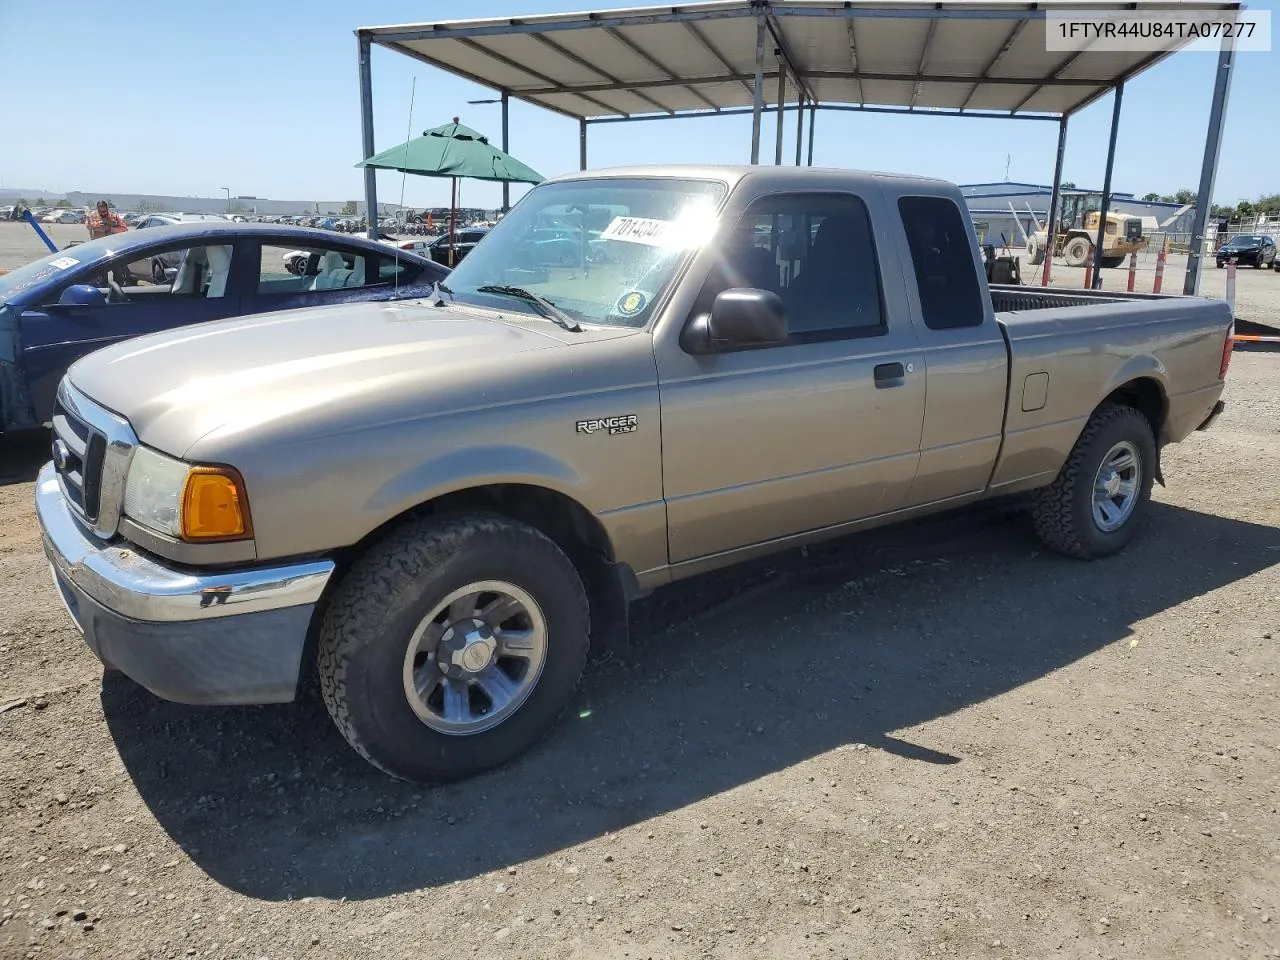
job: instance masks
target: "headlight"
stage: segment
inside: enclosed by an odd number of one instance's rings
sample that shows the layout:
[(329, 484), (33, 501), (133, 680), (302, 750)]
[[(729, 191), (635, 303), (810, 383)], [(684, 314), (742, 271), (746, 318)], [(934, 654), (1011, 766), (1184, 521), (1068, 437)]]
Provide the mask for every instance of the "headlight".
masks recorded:
[(156, 532), (191, 542), (244, 539), (252, 535), (243, 481), (238, 472), (231, 468), (219, 466), (194, 466), (144, 447), (138, 447), (134, 454), (125, 487), (124, 513), (132, 520)]

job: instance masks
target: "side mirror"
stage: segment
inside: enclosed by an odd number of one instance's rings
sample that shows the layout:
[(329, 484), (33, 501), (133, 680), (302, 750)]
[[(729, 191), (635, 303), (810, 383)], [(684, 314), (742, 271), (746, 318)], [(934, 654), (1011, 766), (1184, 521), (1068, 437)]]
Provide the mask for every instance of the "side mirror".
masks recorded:
[(784, 306), (779, 296), (773, 292), (754, 288), (733, 288), (722, 292), (716, 297), (710, 313), (696, 317), (689, 323), (681, 339), (683, 348), (690, 353), (706, 353), (779, 344), (786, 341), (788, 329)]
[(73, 309), (105, 306), (107, 302), (105, 295), (95, 286), (88, 284), (74, 284), (64, 289), (57, 303), (49, 305), (46, 309), (53, 309), (59, 312), (68, 312)]

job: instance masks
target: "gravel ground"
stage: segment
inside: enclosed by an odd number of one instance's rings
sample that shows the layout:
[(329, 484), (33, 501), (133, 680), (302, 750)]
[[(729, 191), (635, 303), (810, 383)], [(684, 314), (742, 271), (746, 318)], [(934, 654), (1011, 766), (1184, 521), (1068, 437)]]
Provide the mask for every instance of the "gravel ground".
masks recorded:
[(1042, 552), (1021, 515), (998, 509), (870, 534), (677, 584), (636, 607), (633, 653), (592, 663), (572, 711), (546, 742), (507, 768), (446, 789), (419, 789), (382, 778), (349, 751), (318, 705), (201, 709), (163, 703), (116, 674), (105, 678), (56, 601), (38, 542), (30, 484), (47, 446), (42, 436), (0, 442), (0, 958), (155, 958), (544, 957), (548, 958), (1061, 957), (1251, 958), (1280, 955), (1280, 783), (1276, 639), (1280, 626), (1280, 353), (1237, 352), (1224, 416), (1213, 430), (1169, 450), (1147, 527), (1120, 557), (1082, 564)]

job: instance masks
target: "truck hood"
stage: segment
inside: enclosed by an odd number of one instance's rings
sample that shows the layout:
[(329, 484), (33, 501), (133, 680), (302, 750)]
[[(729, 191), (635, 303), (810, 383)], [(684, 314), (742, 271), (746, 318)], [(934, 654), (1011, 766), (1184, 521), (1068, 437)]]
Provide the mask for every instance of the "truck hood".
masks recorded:
[[(400, 410), (386, 409), (386, 416), (402, 416), (406, 396), (431, 397), (434, 385), (448, 381), (457, 396), (457, 380), (471, 368), (488, 368), (520, 353), (554, 347), (564, 342), (535, 320), (528, 324), (456, 307), (436, 308), (419, 303), (351, 303), (212, 322), (130, 340), (95, 352), (72, 366), (68, 378), (85, 395), (129, 420), (141, 442), (181, 457), (201, 438), (215, 431), (235, 432), (286, 419), (305, 431), (309, 410), (320, 423), (322, 410), (347, 414), (391, 406), (398, 397)], [(485, 393), (483, 379), (471, 397)]]

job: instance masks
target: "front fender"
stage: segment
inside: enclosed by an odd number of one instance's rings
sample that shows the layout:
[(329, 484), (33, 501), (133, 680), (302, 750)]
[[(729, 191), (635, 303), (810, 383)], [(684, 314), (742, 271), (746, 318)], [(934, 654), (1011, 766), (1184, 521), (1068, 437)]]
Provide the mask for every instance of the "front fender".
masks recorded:
[(586, 482), (578, 471), (569, 464), (542, 451), (518, 445), (506, 444), (456, 449), (420, 462), (391, 478), (370, 498), (365, 507), (367, 514), (389, 520), (422, 503), (462, 490), (493, 484), (521, 484), (546, 488), (567, 496), (591, 510), (591, 504), (586, 502)]
[(11, 305), (0, 305), (0, 433), (9, 430), (36, 427), (31, 407), (31, 403), (24, 370), (21, 364), (22, 350), (18, 320), (18, 308)]

